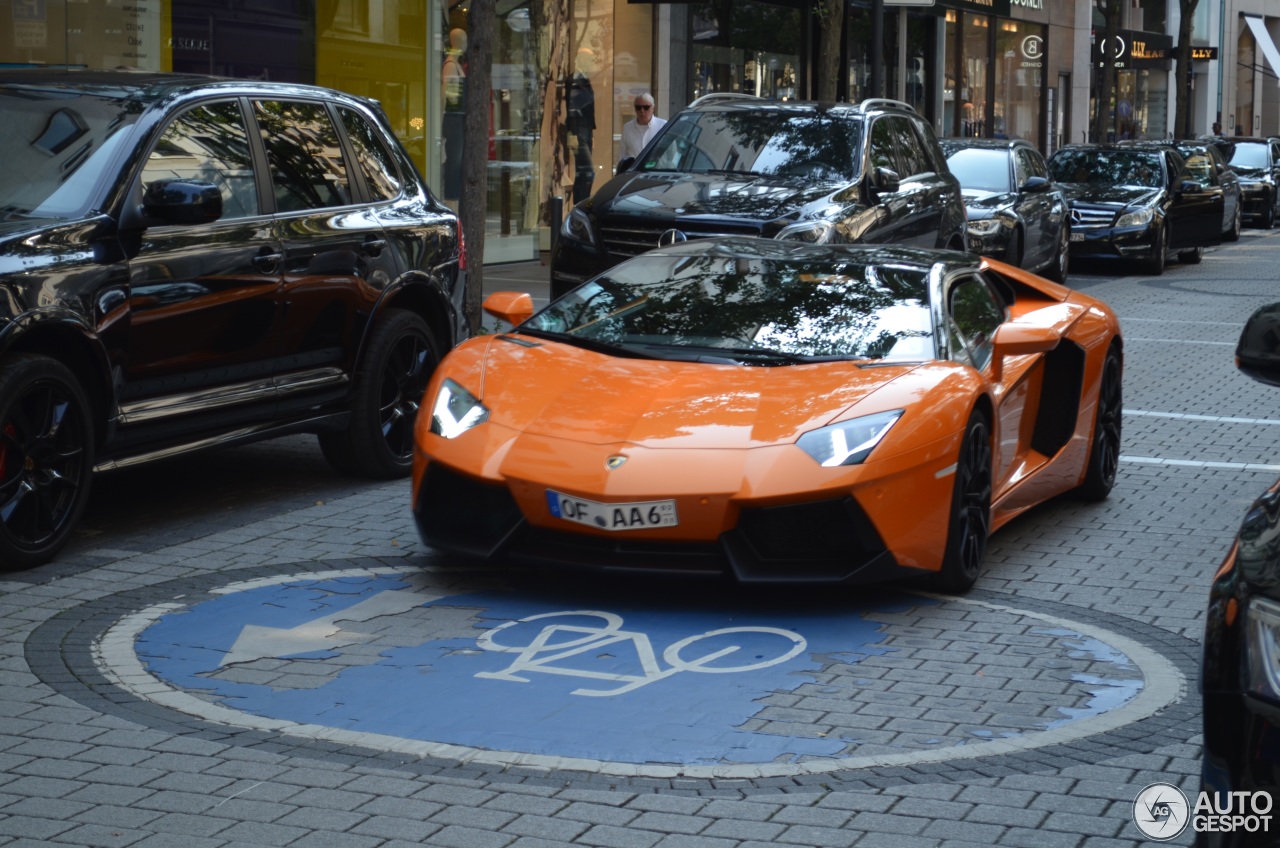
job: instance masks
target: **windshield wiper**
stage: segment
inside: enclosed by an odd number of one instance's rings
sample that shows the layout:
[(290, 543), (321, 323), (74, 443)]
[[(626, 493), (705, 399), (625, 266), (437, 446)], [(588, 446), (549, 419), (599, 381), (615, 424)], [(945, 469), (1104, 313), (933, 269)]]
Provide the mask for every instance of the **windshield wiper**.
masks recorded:
[(701, 345), (665, 345), (649, 343), (642, 346), (646, 348), (659, 348), (667, 351), (694, 352), (707, 357), (707, 361), (745, 359), (790, 364), (799, 364), (848, 361), (866, 358), (849, 355), (810, 355), (770, 349), (766, 348)]
[(632, 347), (628, 347), (591, 338), (544, 330), (525, 327), (520, 327), (510, 332), (518, 334), (525, 334), (538, 338), (559, 342), (610, 355), (631, 358), (653, 358), (647, 354)]
[(752, 170), (728, 169), (707, 169), (697, 173), (718, 174), (728, 174), (752, 176), (767, 176), (764, 173)]

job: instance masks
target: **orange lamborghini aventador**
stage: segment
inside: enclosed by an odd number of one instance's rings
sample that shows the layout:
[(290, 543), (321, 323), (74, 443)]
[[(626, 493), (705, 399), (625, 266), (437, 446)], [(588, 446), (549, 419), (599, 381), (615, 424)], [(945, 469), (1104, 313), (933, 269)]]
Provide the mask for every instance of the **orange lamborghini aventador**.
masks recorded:
[(815, 245), (750, 237), (689, 242), (652, 251), (608, 270), (534, 314), (528, 294), (495, 293), (484, 306), (514, 329), (471, 339), (451, 352), (436, 371), (417, 419), (412, 506), (421, 535), (435, 549), (511, 561), (659, 571), (724, 573), (743, 581), (867, 581), (926, 575), (940, 591), (963, 592), (978, 579), (989, 533), (1036, 504), (1070, 490), (1092, 500), (1106, 497), (1115, 482), (1121, 435), (1122, 344), (1117, 318), (1104, 303), (1016, 268), (968, 254), (903, 247)]

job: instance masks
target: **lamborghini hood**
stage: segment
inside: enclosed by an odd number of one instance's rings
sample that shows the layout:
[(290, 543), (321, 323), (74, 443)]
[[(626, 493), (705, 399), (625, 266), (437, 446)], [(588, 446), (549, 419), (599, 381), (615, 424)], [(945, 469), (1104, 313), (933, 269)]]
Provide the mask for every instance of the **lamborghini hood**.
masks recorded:
[[(620, 358), (540, 339), (532, 348), (497, 337), (486, 340), (478, 380), (454, 369), (450, 375), (479, 397), (490, 412), (490, 421), (526, 433), (596, 444), (628, 443), (655, 448), (749, 448), (794, 442), (800, 434), (830, 423), (848, 409), (919, 366), (915, 364), (869, 366), (843, 362), (760, 367)], [(867, 412), (897, 407), (888, 400)]]

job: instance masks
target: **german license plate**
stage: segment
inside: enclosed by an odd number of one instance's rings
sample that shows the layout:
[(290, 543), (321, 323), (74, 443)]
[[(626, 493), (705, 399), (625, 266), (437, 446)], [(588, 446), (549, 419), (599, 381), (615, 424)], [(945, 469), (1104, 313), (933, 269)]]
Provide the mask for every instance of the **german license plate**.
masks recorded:
[(675, 501), (671, 499), (640, 502), (616, 503), (600, 503), (564, 494), (548, 489), (546, 495), (549, 508), (553, 516), (564, 520), (611, 531), (642, 529), (673, 526), (678, 524)]
[(1085, 233), (1072, 232), (1070, 235), (1070, 241), (1075, 242), (1080, 242), (1085, 240)]

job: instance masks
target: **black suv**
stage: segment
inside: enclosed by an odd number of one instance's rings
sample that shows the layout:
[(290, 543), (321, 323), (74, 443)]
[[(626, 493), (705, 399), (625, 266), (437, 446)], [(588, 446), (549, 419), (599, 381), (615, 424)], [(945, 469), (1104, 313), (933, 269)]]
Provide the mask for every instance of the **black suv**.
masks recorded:
[(592, 197), (571, 209), (561, 228), (552, 257), (552, 294), (555, 298), (621, 261), (657, 246), (695, 238), (728, 235), (746, 235), (821, 243), (892, 243), (961, 250), (965, 248), (965, 212), (958, 181), (951, 174), (930, 124), (904, 103), (876, 98), (857, 105), (762, 101), (758, 99), (709, 94), (671, 119), (635, 160), (620, 163), (619, 172)]
[(1235, 137), (1231, 139), (1232, 149), (1229, 165), (1238, 174), (1244, 206), (1244, 215), (1250, 222), (1264, 229), (1270, 229), (1275, 225), (1280, 209), (1280, 138)]
[(50, 559), (68, 538), (86, 502), (91, 474), (194, 450), (300, 432), (316, 432), (325, 456), (341, 471), (379, 477), (406, 475), (412, 462), (412, 426), (426, 383), (438, 359), (466, 333), (461, 272), (465, 262), (457, 218), (430, 194), (375, 103), (317, 87), (149, 73), (40, 70), (0, 72), (0, 162), (0, 408), (0, 568), (27, 567)]

